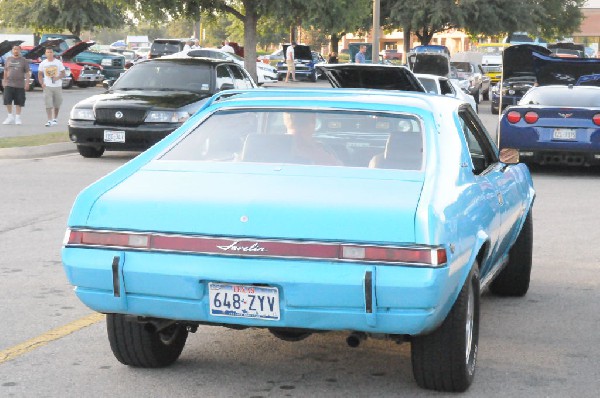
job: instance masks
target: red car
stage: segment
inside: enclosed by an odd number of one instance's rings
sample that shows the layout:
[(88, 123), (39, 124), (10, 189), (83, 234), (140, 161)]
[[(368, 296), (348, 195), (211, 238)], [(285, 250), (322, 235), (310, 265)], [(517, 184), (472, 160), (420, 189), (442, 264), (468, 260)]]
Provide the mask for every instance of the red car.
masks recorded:
[(96, 43), (92, 41), (87, 42), (81, 42), (77, 43), (66, 50), (61, 55), (63, 64), (71, 70), (72, 80), (78, 87), (92, 87), (104, 80), (104, 76), (102, 73), (102, 66), (94, 63), (82, 62), (76, 62), (72, 60), (80, 53), (87, 50), (90, 47)]

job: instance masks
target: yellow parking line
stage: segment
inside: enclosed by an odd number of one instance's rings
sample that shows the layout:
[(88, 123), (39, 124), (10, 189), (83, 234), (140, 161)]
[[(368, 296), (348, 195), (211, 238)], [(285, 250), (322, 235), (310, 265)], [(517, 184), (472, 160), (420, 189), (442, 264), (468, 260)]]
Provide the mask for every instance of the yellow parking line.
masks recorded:
[(104, 319), (104, 314), (94, 313), (92, 314), (70, 323), (51, 330), (41, 335), (26, 341), (13, 347), (0, 351), (0, 364), (9, 361), (47, 344), (52, 341), (59, 339), (79, 330), (92, 325)]

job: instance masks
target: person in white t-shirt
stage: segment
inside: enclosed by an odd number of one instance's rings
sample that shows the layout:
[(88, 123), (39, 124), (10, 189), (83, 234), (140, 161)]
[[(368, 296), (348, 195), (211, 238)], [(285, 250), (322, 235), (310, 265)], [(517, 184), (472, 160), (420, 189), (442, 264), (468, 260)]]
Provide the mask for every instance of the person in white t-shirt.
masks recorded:
[(221, 48), (222, 51), (228, 52), (234, 54), (235, 52), (234, 48), (229, 44), (229, 41), (224, 41), (223, 45)]
[(292, 79), (295, 83), (296, 80), (295, 75), (295, 58), (294, 47), (296, 46), (296, 42), (293, 42), (287, 47), (285, 57), (287, 68), (286, 76), (285, 80), (286, 84), (288, 82), (290, 73), (292, 74)]
[(58, 123), (57, 119), (60, 107), (63, 101), (62, 92), (62, 80), (65, 76), (65, 68), (62, 62), (56, 58), (53, 50), (49, 48), (45, 50), (46, 59), (39, 64), (38, 79), (42, 87), (44, 94), (45, 105), (48, 118), (48, 122), (44, 125), (47, 127), (53, 126)]

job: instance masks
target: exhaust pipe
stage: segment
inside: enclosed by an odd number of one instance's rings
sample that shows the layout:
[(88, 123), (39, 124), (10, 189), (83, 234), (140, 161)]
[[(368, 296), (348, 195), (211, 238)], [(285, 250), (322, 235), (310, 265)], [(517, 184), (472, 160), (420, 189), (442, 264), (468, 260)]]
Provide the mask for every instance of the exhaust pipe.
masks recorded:
[(353, 332), (345, 339), (349, 347), (355, 348), (359, 346), (362, 340), (366, 340), (367, 339), (367, 335), (365, 333), (361, 332)]

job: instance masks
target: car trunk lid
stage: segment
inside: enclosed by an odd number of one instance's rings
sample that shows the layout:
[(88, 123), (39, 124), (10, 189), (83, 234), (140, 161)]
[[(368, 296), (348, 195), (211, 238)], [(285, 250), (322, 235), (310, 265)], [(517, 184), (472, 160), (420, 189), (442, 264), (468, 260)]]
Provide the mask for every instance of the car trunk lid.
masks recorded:
[[(85, 227), (96, 229), (109, 229), (218, 236), (303, 240), (360, 242), (367, 236), (371, 242), (414, 242), (414, 225), (415, 213), (423, 183), (423, 173), (392, 170), (344, 169), (326, 167), (255, 164), (251, 166), (233, 163), (205, 163), (201, 170), (197, 165), (187, 168), (183, 162), (153, 162), (104, 194), (92, 207)], [(374, 178), (373, 173), (378, 173), (379, 178)]]

